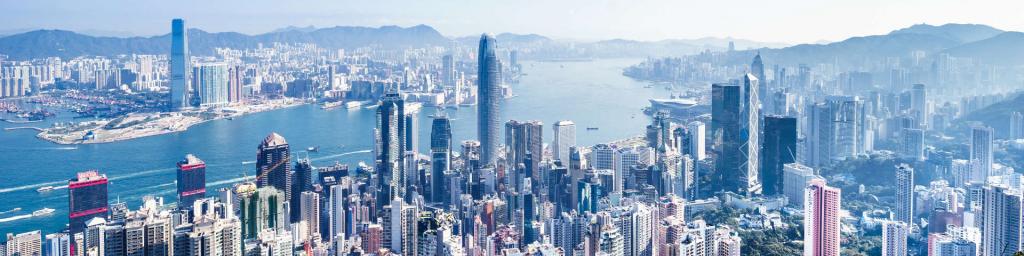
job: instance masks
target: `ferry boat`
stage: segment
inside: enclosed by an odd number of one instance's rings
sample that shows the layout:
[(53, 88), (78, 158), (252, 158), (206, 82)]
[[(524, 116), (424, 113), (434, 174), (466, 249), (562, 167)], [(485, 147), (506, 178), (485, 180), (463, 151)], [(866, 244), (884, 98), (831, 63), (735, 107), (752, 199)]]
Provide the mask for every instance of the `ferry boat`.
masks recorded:
[(318, 152), (319, 150), (319, 146), (311, 146), (313, 147), (308, 147), (307, 150), (309, 152)]
[(599, 130), (599, 128), (597, 127), (587, 127), (586, 130), (591, 131)]
[(48, 215), (52, 214), (55, 210), (51, 208), (44, 208), (33, 212), (32, 215), (33, 216), (35, 217)]
[(322, 104), (321, 109), (325, 109), (324, 110), (335, 108), (340, 106), (344, 103), (340, 101), (336, 101), (334, 102), (327, 102)]
[(51, 191), (55, 189), (53, 186), (44, 186), (37, 189), (37, 192), (44, 193), (42, 192), (47, 192)]

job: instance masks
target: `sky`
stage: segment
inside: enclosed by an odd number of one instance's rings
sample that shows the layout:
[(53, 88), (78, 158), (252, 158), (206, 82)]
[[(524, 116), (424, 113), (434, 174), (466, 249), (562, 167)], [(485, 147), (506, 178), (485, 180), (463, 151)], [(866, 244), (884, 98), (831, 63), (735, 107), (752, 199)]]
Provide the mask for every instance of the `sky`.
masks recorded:
[(26, 1), (0, 1), (0, 33), (42, 28), (71, 30), (88, 34), (149, 36), (169, 33), (171, 18), (184, 17), (189, 26), (212, 32), (228, 31), (257, 34), (288, 26), (410, 26), (425, 24), (433, 27), (446, 36), (464, 36), (490, 32), (535, 33), (555, 38), (580, 40), (627, 39), (649, 41), (667, 39), (693, 39), (705, 37), (731, 37), (766, 42), (791, 43), (808, 43), (822, 41), (838, 41), (852, 36), (875, 35), (916, 24), (972, 23), (989, 25), (1004, 30), (1024, 31), (1024, 0), (711, 0), (707, 1), (675, 0), (408, 0), (332, 0), (177, 0), (173, 1), (139, 0), (30, 0)]

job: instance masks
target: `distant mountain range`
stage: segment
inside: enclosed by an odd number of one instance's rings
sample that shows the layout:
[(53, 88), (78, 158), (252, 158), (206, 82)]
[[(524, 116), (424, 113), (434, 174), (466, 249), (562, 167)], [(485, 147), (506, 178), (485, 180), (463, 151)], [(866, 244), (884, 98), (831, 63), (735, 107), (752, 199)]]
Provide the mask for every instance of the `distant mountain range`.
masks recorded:
[[(188, 30), (189, 49), (193, 54), (208, 55), (213, 53), (215, 48), (221, 47), (240, 48), (254, 48), (260, 44), (269, 45), (275, 42), (292, 43), (314, 43), (323, 47), (351, 49), (368, 46), (380, 46), (386, 48), (421, 47), (428, 46), (447, 46), (451, 41), (429, 26), (421, 25), (405, 28), (394, 26), (384, 26), (379, 28), (342, 26), (316, 29), (306, 28), (288, 28), (264, 34), (252, 35), (230, 32), (210, 33), (197, 29)], [(36, 30), (0, 38), (0, 53), (15, 59), (25, 59), (55, 56), (66, 58), (87, 55), (111, 56), (122, 54), (164, 54), (170, 51), (170, 34), (148, 37), (96, 37), (63, 30)]]
[(749, 61), (749, 57), (758, 51), (766, 58), (780, 64), (817, 63), (861, 64), (869, 60), (877, 60), (887, 57), (907, 57), (912, 51), (921, 51), (929, 55), (943, 53), (956, 57), (972, 58), (986, 64), (1007, 65), (1020, 65), (1024, 64), (1024, 40), (1024, 34), (1019, 32), (1003, 31), (986, 25), (970, 24), (947, 24), (939, 26), (919, 24), (910, 27), (896, 30), (884, 35), (853, 37), (842, 41), (824, 44), (803, 44), (781, 48), (767, 48), (752, 50), (741, 56), (737, 61)]
[[(746, 63), (757, 51), (774, 63), (789, 65), (804, 63), (832, 63), (860, 65), (870, 60), (876, 61), (888, 57), (907, 57), (911, 51), (921, 51), (929, 55), (942, 53), (957, 57), (969, 57), (983, 63), (1002, 65), (1024, 65), (1024, 33), (1001, 30), (984, 25), (970, 24), (949, 24), (938, 26), (919, 24), (880, 35), (853, 37), (842, 41), (820, 44), (803, 44), (790, 46), (780, 43), (769, 43), (730, 38), (677, 39), (654, 41), (640, 41), (617, 39), (589, 42), (558, 40), (535, 34), (517, 34), (505, 33), (496, 35), (500, 47), (527, 49), (526, 57), (653, 57), (689, 55), (705, 50), (725, 50), (730, 42), (734, 43), (739, 53), (732, 56), (737, 63)], [(449, 46), (454, 42), (471, 48), (477, 44), (480, 36), (446, 37), (430, 26), (420, 25), (411, 27), (384, 26), (378, 28), (343, 26), (326, 28), (306, 27), (286, 27), (255, 36), (231, 32), (210, 33), (197, 29), (189, 29), (189, 48), (196, 55), (210, 55), (216, 47), (253, 48), (260, 44), (269, 45), (275, 42), (296, 43), (314, 43), (323, 47), (349, 49), (370, 46), (392, 49), (412, 47)], [(55, 56), (66, 58), (85, 55), (162, 54), (169, 52), (170, 42), (169, 35), (146, 37), (117, 37), (91, 36), (63, 30), (34, 30), (0, 38), (0, 53), (15, 59), (25, 59)]]

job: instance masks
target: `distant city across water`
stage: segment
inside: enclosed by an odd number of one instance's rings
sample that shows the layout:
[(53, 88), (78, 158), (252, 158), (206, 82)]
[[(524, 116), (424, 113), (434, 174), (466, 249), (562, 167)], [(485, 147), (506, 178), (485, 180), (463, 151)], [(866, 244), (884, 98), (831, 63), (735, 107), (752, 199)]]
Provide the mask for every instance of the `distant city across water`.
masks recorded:
[[(375, 116), (375, 109), (338, 109), (324, 110), (314, 104), (254, 114), (237, 118), (212, 121), (191, 127), (188, 131), (104, 144), (74, 145), (58, 145), (36, 138), (34, 130), (0, 131), (0, 152), (4, 160), (0, 170), (4, 177), (0, 182), (0, 232), (17, 233), (40, 229), (45, 233), (60, 231), (67, 222), (67, 181), (79, 171), (94, 169), (110, 177), (109, 197), (112, 202), (119, 200), (127, 203), (131, 209), (136, 209), (145, 195), (161, 196), (168, 203), (175, 201), (175, 163), (191, 152), (207, 163), (207, 185), (210, 192), (244, 180), (242, 175), (253, 175), (257, 144), (269, 133), (276, 132), (285, 137), (290, 144), (294, 157), (309, 157), (315, 166), (324, 166), (339, 162), (353, 168), (361, 161), (372, 164), (373, 133)], [(552, 139), (550, 125), (560, 120), (572, 120), (577, 124), (577, 145), (586, 146), (641, 135), (650, 120), (641, 110), (649, 105), (648, 98), (667, 98), (670, 92), (658, 87), (645, 86), (646, 82), (633, 80), (622, 75), (623, 68), (643, 61), (638, 59), (598, 59), (584, 62), (523, 62), (524, 75), (518, 84), (511, 85), (514, 97), (503, 101), (501, 120), (541, 120), (544, 125), (544, 140), (547, 145)], [(454, 143), (476, 138), (476, 108), (471, 106), (455, 110), (444, 110), (452, 119)], [(425, 106), (418, 116), (418, 148), (422, 154), (429, 148), (430, 119), (438, 110)], [(0, 128), (31, 126), (48, 126), (54, 122), (69, 121), (71, 117), (59, 117), (45, 122), (26, 124), (0, 122)], [(44, 207), (56, 209), (52, 215), (39, 217), (25, 217)], [(42, 186), (55, 186), (54, 191), (36, 192)], [(306, 152), (307, 147), (320, 147), (316, 152)]]

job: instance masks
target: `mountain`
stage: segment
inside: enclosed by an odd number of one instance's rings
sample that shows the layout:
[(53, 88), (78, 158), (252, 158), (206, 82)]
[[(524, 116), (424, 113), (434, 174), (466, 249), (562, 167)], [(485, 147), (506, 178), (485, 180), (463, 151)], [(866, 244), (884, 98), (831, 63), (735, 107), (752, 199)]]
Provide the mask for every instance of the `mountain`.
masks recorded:
[[(422, 25), (405, 28), (394, 26), (385, 26), (377, 28), (342, 26), (323, 28), (308, 31), (304, 28), (288, 29), (257, 35), (248, 35), (232, 32), (209, 33), (198, 29), (188, 30), (189, 50), (195, 55), (209, 55), (214, 53), (214, 49), (219, 47), (242, 48), (254, 48), (260, 44), (269, 45), (275, 42), (292, 43), (314, 43), (322, 47), (351, 49), (369, 46), (375, 46), (388, 49), (395, 49), (411, 47), (446, 46), (451, 42), (432, 27)], [(36, 30), (0, 38), (0, 53), (15, 59), (25, 59), (55, 56), (67, 58), (85, 55), (93, 55), (110, 56), (122, 54), (161, 54), (168, 53), (170, 48), (170, 34), (148, 37), (96, 37), (63, 30)]]
[[(907, 28), (896, 30), (884, 35), (853, 37), (842, 41), (825, 44), (803, 44), (777, 49), (758, 49), (765, 58), (773, 59), (782, 64), (817, 63), (832, 63), (860, 65), (872, 60), (882, 59), (888, 57), (901, 57), (906, 56), (913, 51), (922, 51), (929, 55), (960, 46), (984, 42), (998, 35), (1003, 31), (985, 25), (963, 24), (949, 24), (938, 26), (919, 24)], [(748, 61), (753, 52), (742, 54), (743, 61)]]
[(966, 132), (966, 122), (979, 122), (994, 128), (998, 137), (1008, 137), (1010, 114), (1013, 112), (1024, 112), (1024, 93), (1017, 93), (1014, 95), (1010, 95), (1007, 99), (967, 114), (967, 115), (958, 119), (953, 124), (962, 125), (964, 129), (959, 129)]
[(966, 57), (971, 58), (982, 63), (998, 65), (1024, 65), (1024, 33), (1020, 32), (1004, 32), (993, 37), (986, 39), (957, 46), (942, 52), (955, 57)]
[(990, 38), (1004, 32), (1004, 31), (986, 25), (974, 24), (947, 24), (939, 26), (924, 24), (918, 24), (908, 27), (890, 32), (890, 35), (895, 34), (922, 34), (931, 35), (944, 38), (962, 43), (968, 43)]

